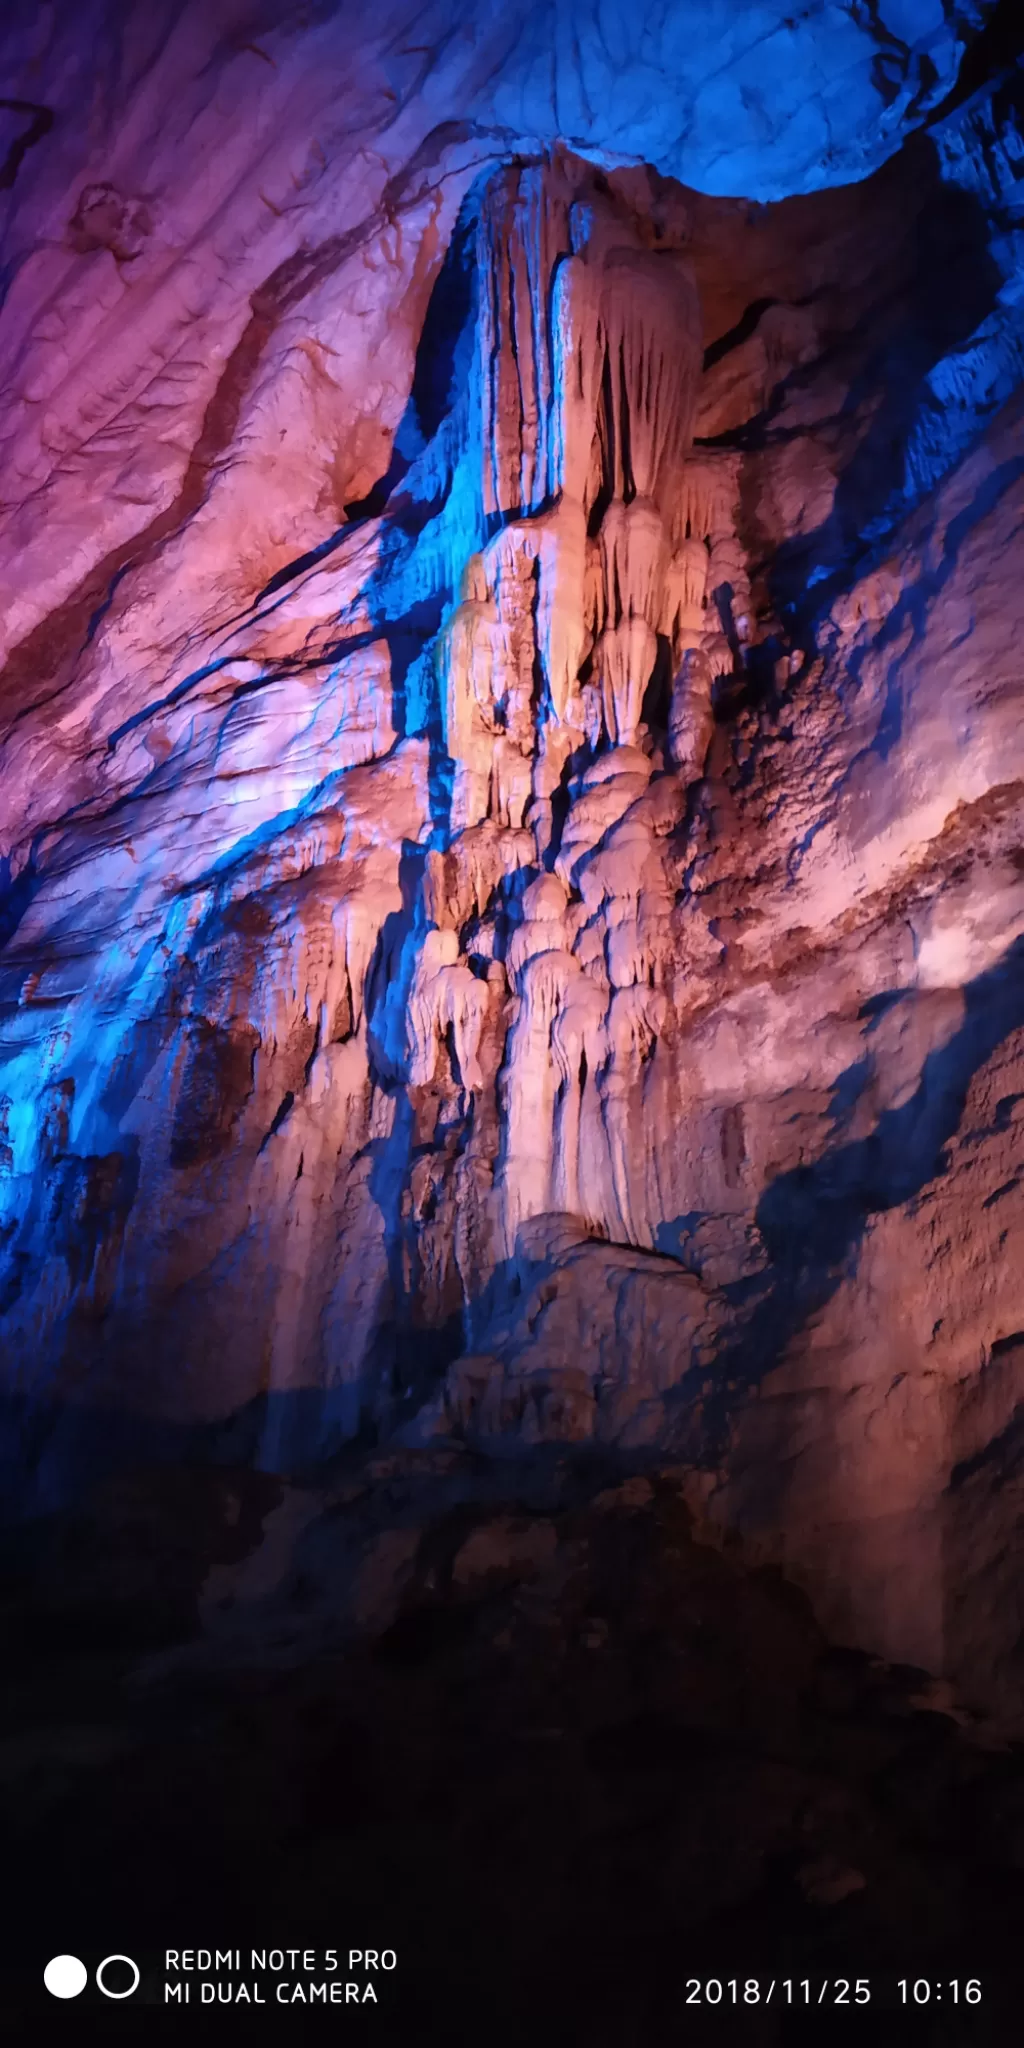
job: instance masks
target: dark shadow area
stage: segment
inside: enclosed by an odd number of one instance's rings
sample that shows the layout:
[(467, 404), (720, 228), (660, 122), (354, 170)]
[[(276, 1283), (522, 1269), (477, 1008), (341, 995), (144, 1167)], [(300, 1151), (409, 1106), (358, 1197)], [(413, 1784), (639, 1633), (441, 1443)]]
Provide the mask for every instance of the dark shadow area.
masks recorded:
[(292, 1473), (322, 1472), (344, 1444), (344, 1455), (357, 1455), (378, 1441), (379, 1429), (357, 1385), (344, 1424), (335, 1431), (325, 1413), (332, 1407), (332, 1391), (318, 1386), (256, 1395), (233, 1413), (208, 1421), (180, 1422), (136, 1411), (125, 1399), (99, 1398), (71, 1385), (60, 1393), (7, 1394), (0, 1398), (0, 1527), (17, 1549), (17, 1531), (54, 1515), (87, 1515), (91, 1498), (112, 1488), (115, 1495), (128, 1474), (145, 1470), (157, 1492), (177, 1487), (176, 1473), (196, 1473), (195, 1484), (217, 1489), (221, 1470), (247, 1474), (256, 1487), (280, 1488), (281, 1479), (260, 1469), (261, 1447), (270, 1440), (280, 1449), (280, 1470)]
[[(392, 715), (395, 729), (400, 740), (410, 733), (408, 681), (412, 667), (440, 631), (444, 610), (443, 596), (425, 598), (409, 608), (400, 622), (382, 624), (377, 637), (385, 640), (389, 650), (392, 693)], [(439, 715), (436, 703), (431, 703), (428, 713), (428, 722), (435, 723)], [(432, 789), (432, 815), (436, 808), (436, 797)], [(418, 721), (416, 729), (422, 729), (422, 721)], [(436, 770), (432, 748), (432, 768)]]
[(13, 186), (22, 163), (29, 150), (43, 139), (52, 129), (55, 119), (52, 109), (35, 103), (12, 98), (0, 98), (0, 109), (16, 116), (24, 125), (8, 146), (0, 170), (0, 191), (10, 190)]
[(977, 93), (984, 90), (1019, 62), (1024, 52), (1024, 17), (1018, 0), (997, 0), (997, 4), (982, 28), (968, 42), (955, 85), (925, 123), (926, 128), (937, 128)]
[(649, 731), (664, 734), (668, 728), (673, 678), (673, 664), (671, 643), (665, 635), (658, 634), (657, 653), (654, 667), (644, 693), (641, 716)]
[[(252, 609), (328, 559), (347, 537), (353, 525), (381, 516), (404, 481), (417, 455), (429, 444), (461, 397), (465, 365), (459, 362), (460, 347), (471, 328), (475, 302), (474, 234), (476, 222), (472, 206), (464, 206), (431, 294), (416, 354), (412, 391), (403, 417), (395, 434), (388, 466), (363, 495), (344, 504), (345, 523), (317, 546), (284, 565), (257, 594)], [(393, 506), (399, 526), (403, 523), (401, 504)], [(416, 523), (427, 516), (423, 507), (418, 507)]]
[(6, 855), (0, 858), (0, 951), (4, 948), (13, 937), (35, 894), (40, 883), (33, 854), (12, 880), (10, 859)]
[(387, 469), (362, 498), (345, 504), (344, 508), (346, 520), (350, 524), (378, 517), (384, 512), (392, 493), (407, 474), (410, 466), (410, 458), (399, 451), (397, 436)]
[(776, 666), (789, 651), (789, 645), (778, 634), (770, 634), (740, 652), (737, 643), (734, 652), (736, 664), (732, 673), (719, 678), (712, 698), (716, 725), (729, 725), (745, 709), (754, 709), (772, 704), (776, 697)]
[[(204, 2036), (199, 1980), (258, 1986), (268, 2012), (215, 2010), (221, 2038), (324, 2037), (324, 2014), (292, 2004), (283, 2022), (273, 1983), (324, 1982), (323, 1950), (394, 1949), (397, 1968), (370, 1974), (378, 2003), (345, 2021), (381, 2041), (645, 2048), (655, 2041), (830, 2041), (857, 1979), (868, 1982), (871, 2039), (943, 2048), (1013, 2039), (1024, 1782), (1020, 1752), (988, 1753), (922, 1699), (923, 1674), (829, 1647), (804, 1600), (772, 1570), (749, 1571), (694, 1539), (677, 1489), (667, 1477), (609, 1494), (615, 1475), (596, 1462), (517, 1469), (429, 1459), (395, 1462), (386, 1478), (372, 1461), (348, 1459), (293, 1539), (261, 1621), (247, 1607), (245, 1575), (283, 1502), (279, 1483), (241, 1470), (138, 1472), (74, 1517), (56, 1517), (0, 1545), (7, 1638), (19, 1647), (4, 1704), (4, 1743), (32, 1751), (32, 1769), (11, 1782), (4, 1842), (17, 1877), (7, 1912), (7, 2015), (37, 2031), (43, 1964), (67, 1942), (91, 1969), (114, 1949), (138, 1961), (140, 1989), (120, 2010), (163, 2007), (167, 1949), (241, 1948), (241, 1967), (194, 1968), (189, 2011), (167, 2030)], [(983, 2006), (970, 2031), (906, 2011), (898, 1979), (981, 1981)], [(406, 1556), (402, 1583), (370, 1593), (360, 1560)], [(267, 1974), (251, 1958), (271, 1943), (317, 1954)], [(91, 1982), (77, 2009), (101, 2011)]]
[[(839, 478), (832, 512), (824, 525), (779, 547), (770, 570), (771, 599), (779, 616), (797, 636), (805, 638), (843, 585), (889, 542), (898, 519), (916, 502), (913, 482), (906, 477), (906, 455), (911, 436), (925, 432), (941, 446), (944, 416), (928, 386), (929, 372), (973, 335), (995, 308), (1004, 278), (988, 247), (993, 226), (976, 196), (942, 180), (937, 152), (926, 136), (913, 136), (905, 146), (906, 156), (927, 154), (928, 193), (906, 245), (907, 265), (900, 310), (892, 310), (884, 335), (868, 353), (844, 400), (840, 421), (853, 421), (881, 393), (853, 454)], [(772, 445), (771, 415), (737, 438), (756, 445)], [(951, 447), (951, 460), (964, 452), (959, 442)]]
[(441, 1383), (449, 1366), (463, 1353), (465, 1333), (461, 1301), (442, 1322), (425, 1322), (413, 1289), (395, 1301), (395, 1314), (376, 1325), (367, 1365), (376, 1383), (386, 1390), (389, 1430), (413, 1418)]
[(780, 301), (770, 296), (763, 296), (754, 300), (748, 305), (739, 321), (706, 348), (703, 359), (703, 371), (707, 371), (753, 335), (764, 313)]
[[(272, 576), (254, 598), (251, 609), (255, 610), (270, 596), (285, 588), (308, 570), (317, 566), (335, 552), (347, 535), (349, 530), (347, 525), (341, 527), (320, 544), (287, 564)], [(346, 506), (346, 515), (350, 518), (356, 516)]]
[(477, 305), (476, 239), (477, 221), (473, 202), (463, 206), (430, 299), (416, 354), (411, 400), (423, 445), (429, 443), (461, 399), (464, 367), (460, 357), (460, 346), (467, 331), (474, 325)]
[(402, 494), (399, 489), (418, 459), (464, 403), (475, 336), (476, 290), (475, 244), (477, 220), (474, 196), (464, 203), (429, 300), (416, 352), (411, 395), (395, 435), (388, 467), (362, 498), (345, 505), (346, 518), (352, 521), (379, 516), (389, 505), (399, 529), (413, 533), (438, 506), (440, 493), (425, 500), (415, 493)]

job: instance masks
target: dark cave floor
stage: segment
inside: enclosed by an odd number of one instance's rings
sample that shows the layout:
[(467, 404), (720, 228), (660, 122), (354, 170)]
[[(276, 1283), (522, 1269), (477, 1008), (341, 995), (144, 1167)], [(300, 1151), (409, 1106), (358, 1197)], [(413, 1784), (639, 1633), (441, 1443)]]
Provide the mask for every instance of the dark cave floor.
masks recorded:
[[(456, 1455), (364, 1461), (320, 1496), (251, 1473), (199, 1470), (142, 1474), (109, 1489), (92, 1511), (9, 1532), (4, 1541), (8, 1693), (3, 1744), (6, 1866), (16, 1879), (7, 1930), (15, 1969), (8, 2013), (74, 2035), (70, 2012), (102, 2006), (105, 2027), (134, 2038), (271, 2034), (339, 2028), (378, 2041), (656, 2043), (859, 2039), (952, 2043), (1018, 2039), (1024, 1859), (1024, 1751), (935, 1706), (943, 1695), (923, 1676), (826, 1643), (804, 1599), (771, 1570), (751, 1570), (697, 1541), (671, 1474), (603, 1485), (599, 1472), (567, 1464), (512, 1470)], [(394, 1948), (399, 1967), (373, 1977), (378, 2004), (255, 2012), (164, 2008), (164, 1950), (233, 1947)], [(65, 1950), (87, 1959), (127, 1951), (144, 1967), (135, 1999), (57, 2007), (41, 1989), (44, 1962)], [(942, 1985), (942, 1999), (900, 2012), (900, 1978)], [(687, 2004), (691, 1983), (723, 1980), (722, 2006)], [(981, 2006), (953, 2005), (949, 1980), (981, 1980)], [(855, 2010), (855, 1980), (868, 1979), (871, 2005)]]

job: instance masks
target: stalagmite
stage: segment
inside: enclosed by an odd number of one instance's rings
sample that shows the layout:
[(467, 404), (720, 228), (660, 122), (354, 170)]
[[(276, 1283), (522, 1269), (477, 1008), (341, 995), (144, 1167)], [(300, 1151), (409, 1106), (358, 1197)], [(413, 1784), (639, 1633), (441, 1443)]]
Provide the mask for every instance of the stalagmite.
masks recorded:
[(683, 655), (673, 686), (669, 718), (669, 743), (673, 762), (685, 782), (692, 782), (702, 773), (714, 726), (712, 699), (713, 669), (706, 653), (700, 647), (690, 647)]

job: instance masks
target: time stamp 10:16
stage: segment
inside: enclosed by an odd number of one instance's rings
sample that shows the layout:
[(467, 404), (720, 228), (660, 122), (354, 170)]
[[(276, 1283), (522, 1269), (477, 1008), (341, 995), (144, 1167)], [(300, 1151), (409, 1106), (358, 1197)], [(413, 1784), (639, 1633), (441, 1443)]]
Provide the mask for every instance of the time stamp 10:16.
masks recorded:
[(905, 2006), (937, 2004), (979, 2006), (982, 2002), (982, 1984), (979, 1978), (930, 1979), (921, 1977), (897, 1979), (894, 1990), (890, 1979), (884, 1986), (867, 1978), (781, 1979), (766, 1980), (753, 1977), (742, 1979), (686, 1979), (684, 2004), (705, 2006), (778, 2004), (808, 2006), (867, 2005), (874, 2001)]

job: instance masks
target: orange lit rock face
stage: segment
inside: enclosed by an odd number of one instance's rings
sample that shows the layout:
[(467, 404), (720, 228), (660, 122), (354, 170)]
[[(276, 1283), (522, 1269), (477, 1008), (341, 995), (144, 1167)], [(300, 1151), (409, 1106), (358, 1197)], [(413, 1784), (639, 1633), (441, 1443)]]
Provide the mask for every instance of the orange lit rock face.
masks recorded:
[[(961, 126), (861, 187), (761, 207), (698, 197), (647, 171), (602, 172), (561, 149), (510, 164), (508, 143), (445, 132), (419, 186), (327, 261), (291, 255), (237, 312), (214, 395), (169, 450), (129, 407), (114, 493), (88, 517), (61, 492), (54, 568), (38, 576), (32, 488), (24, 487), (25, 588), (12, 608), (2, 783), (7, 890), (0, 969), (0, 1313), (16, 1454), (54, 1494), (112, 1445), (111, 1415), (133, 1445), (203, 1437), (276, 1469), (326, 1455), (366, 1430), (407, 1443), (594, 1444), (687, 1467), (693, 1508), (806, 1580), (835, 1630), (1009, 1702), (1015, 1682), (1003, 1579), (1024, 1362), (1018, 1110), (1024, 1099), (1019, 671), (1024, 415), (993, 370), (990, 421), (964, 366), (1002, 303), (984, 226), (1002, 191), (963, 201)], [(74, 211), (74, 252), (113, 266), (153, 263), (160, 209), (94, 180)], [(956, 230), (975, 253), (937, 340), (932, 273), (908, 257)], [(939, 459), (954, 362), (962, 434)]]

